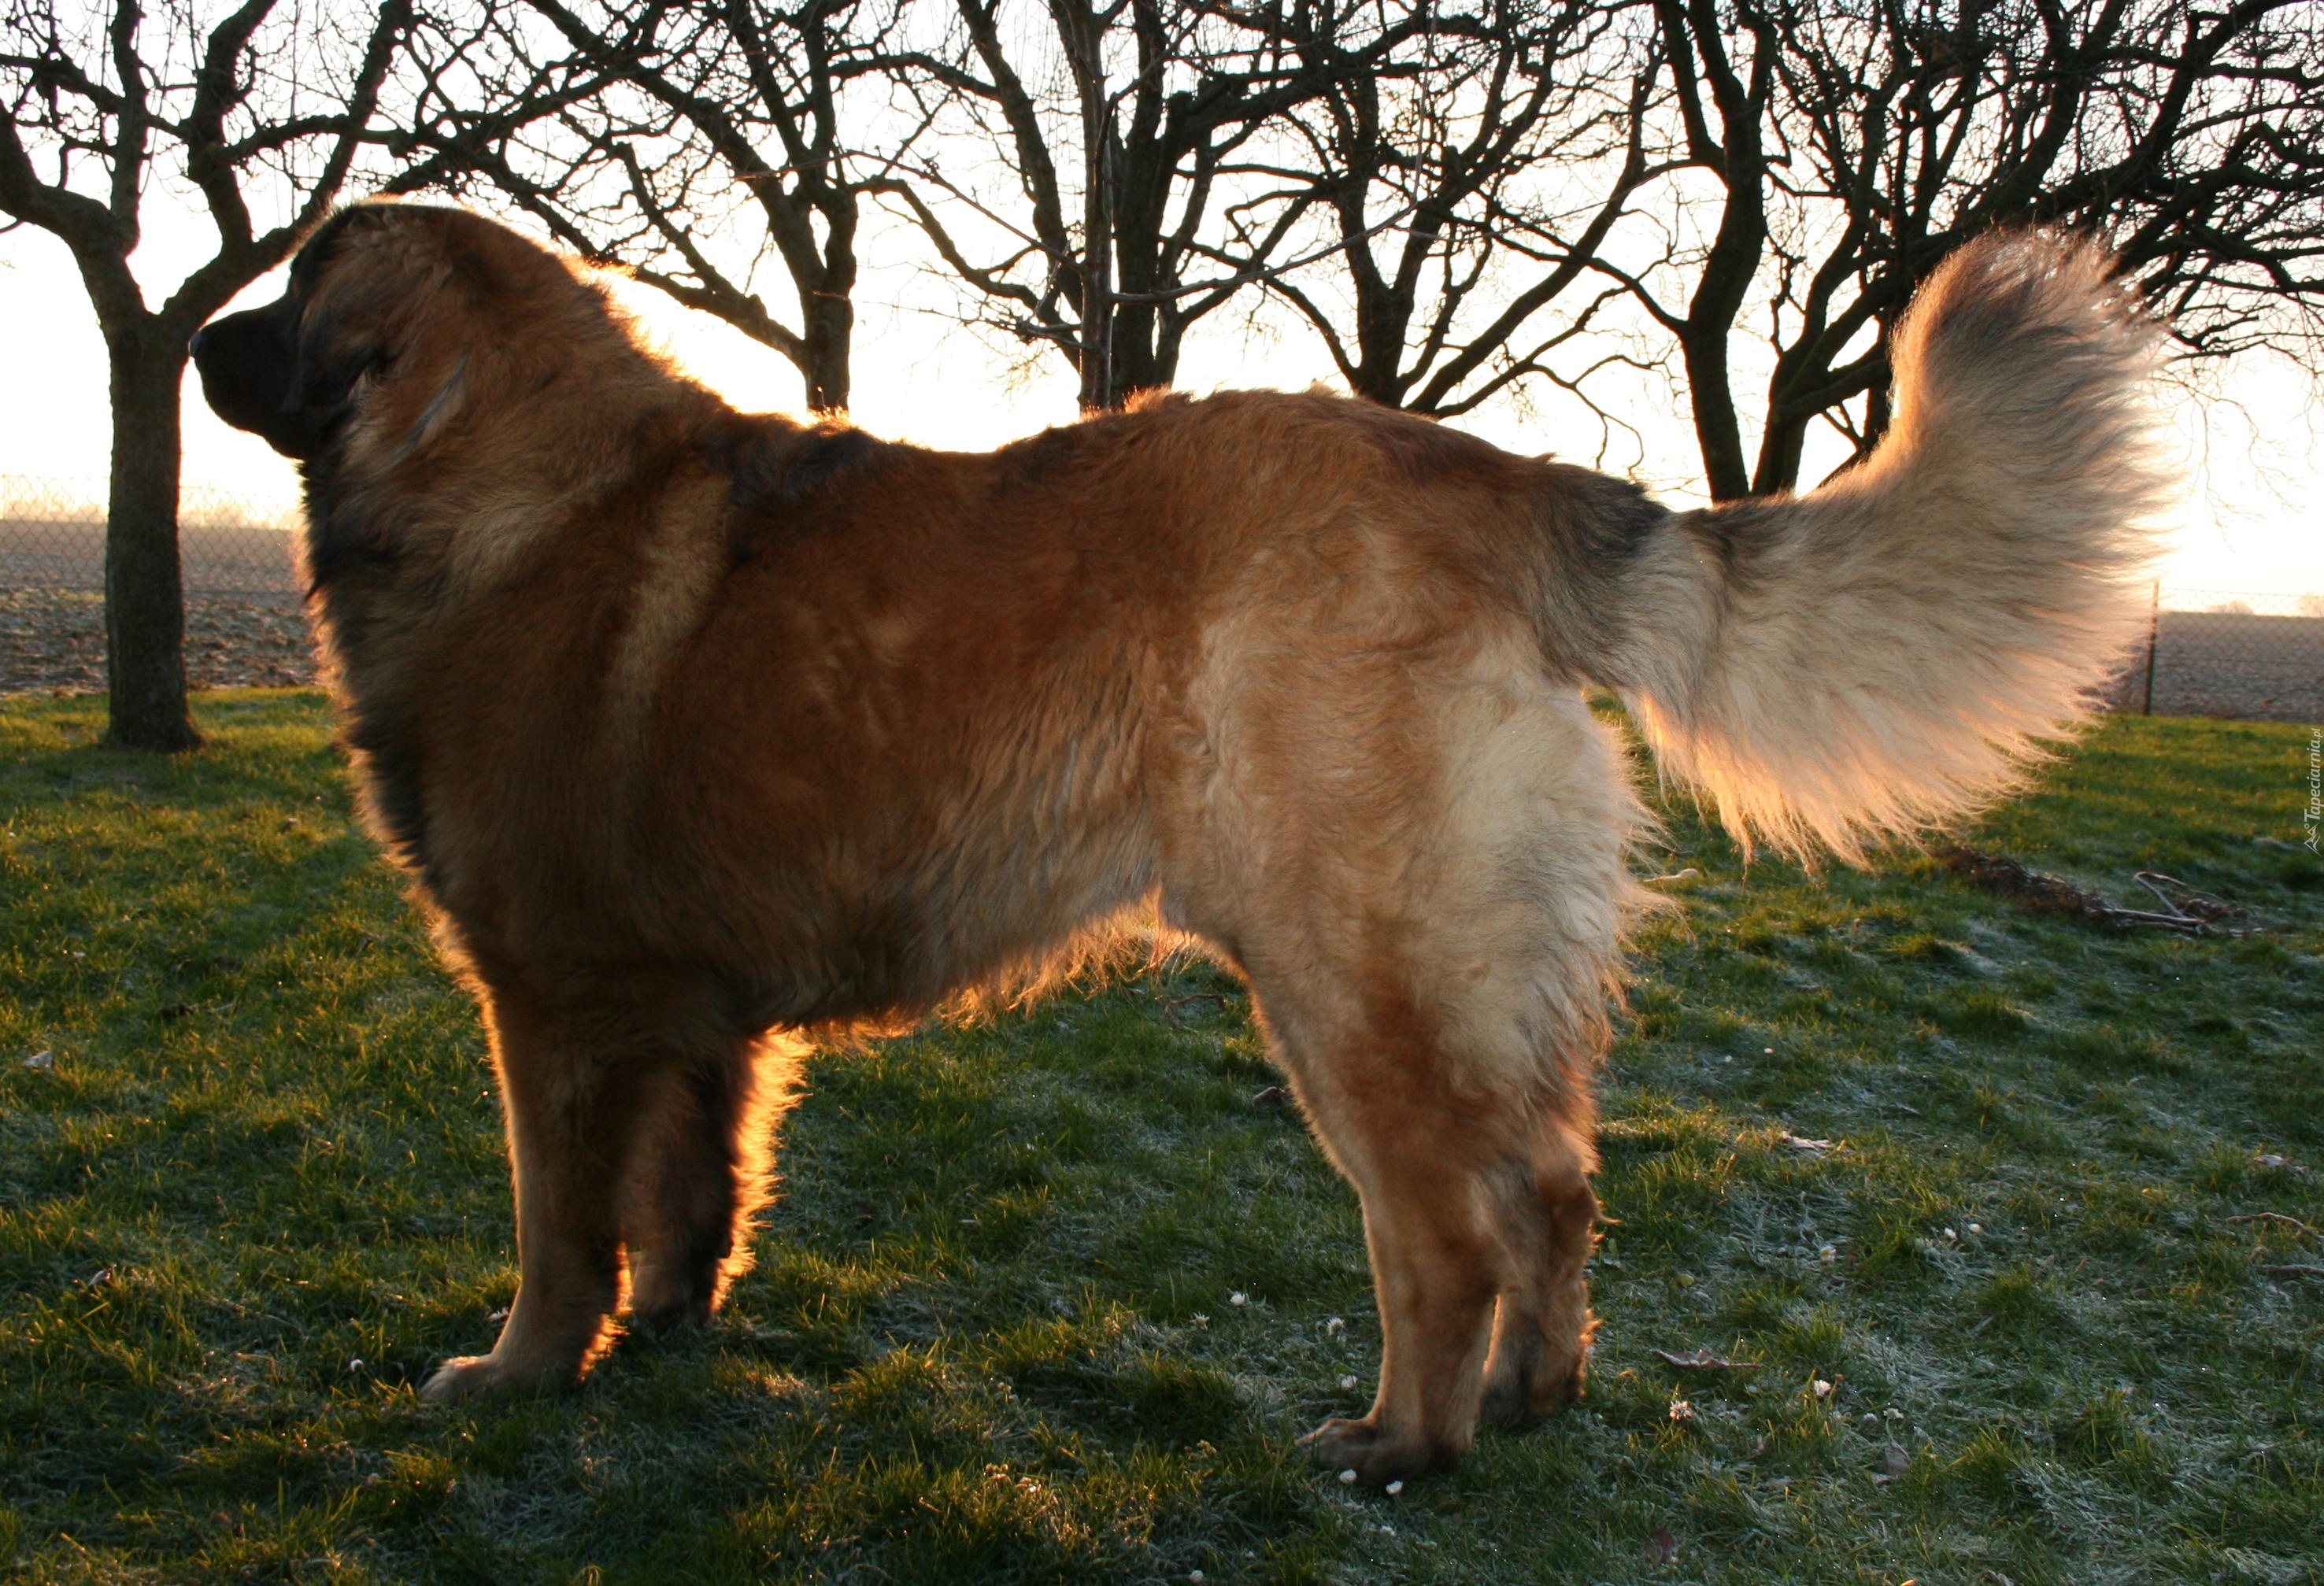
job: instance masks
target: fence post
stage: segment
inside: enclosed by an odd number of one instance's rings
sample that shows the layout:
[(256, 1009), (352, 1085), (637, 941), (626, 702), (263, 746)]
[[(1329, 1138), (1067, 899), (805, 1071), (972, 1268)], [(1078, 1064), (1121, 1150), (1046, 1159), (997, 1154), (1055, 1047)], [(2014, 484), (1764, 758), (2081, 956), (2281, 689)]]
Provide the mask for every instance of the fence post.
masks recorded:
[(2153, 699), (2159, 629), (2159, 597), (2160, 581), (2158, 576), (2153, 583), (2151, 594), (2149, 641), (2144, 672), (2143, 715), (2151, 717), (2153, 711)]

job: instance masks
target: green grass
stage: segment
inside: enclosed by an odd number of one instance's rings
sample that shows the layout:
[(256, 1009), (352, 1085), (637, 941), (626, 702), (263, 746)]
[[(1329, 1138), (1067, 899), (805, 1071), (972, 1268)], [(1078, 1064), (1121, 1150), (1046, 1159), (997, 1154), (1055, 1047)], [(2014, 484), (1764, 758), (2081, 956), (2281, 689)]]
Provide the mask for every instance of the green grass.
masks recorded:
[[(1584, 1406), (1527, 1435), (1487, 1434), (1467, 1467), (1389, 1499), (1354, 1495), (1303, 1466), (1292, 1437), (1367, 1395), (1378, 1345), (1354, 1203), (1286, 1111), (1251, 1100), (1272, 1078), (1230, 982), (1195, 965), (815, 1064), (758, 1266), (708, 1337), (658, 1349), (625, 1342), (576, 1397), (476, 1409), (421, 1406), (410, 1386), (444, 1352), (485, 1347), (513, 1287), (505, 1169), (477, 1027), (359, 833), (315, 695), (248, 693), (202, 700), (209, 751), (171, 762), (96, 750), (97, 702), (12, 703), (0, 717), (0, 1573), (31, 1581), (1185, 1581), (1989, 1582), (2324, 1580), (2324, 1282), (2259, 1268), (2324, 1263), (2324, 1244), (2256, 1211), (2324, 1227), (2324, 871), (2298, 846), (2304, 729), (2184, 722), (2119, 721), (1973, 838), (2116, 895), (2147, 865), (2247, 904), (2282, 928), (2240, 941), (2117, 936), (2015, 908), (1916, 859), (1816, 878), (1737, 854), (1681, 812), (1667, 868), (1699, 867), (1682, 917), (1654, 926), (1607, 1085), (1600, 1349)], [(1648, 1353), (1707, 1346), (1758, 1369), (1686, 1377)], [(1783, 1131), (1840, 1142), (1825, 1156), (1787, 1149)]]

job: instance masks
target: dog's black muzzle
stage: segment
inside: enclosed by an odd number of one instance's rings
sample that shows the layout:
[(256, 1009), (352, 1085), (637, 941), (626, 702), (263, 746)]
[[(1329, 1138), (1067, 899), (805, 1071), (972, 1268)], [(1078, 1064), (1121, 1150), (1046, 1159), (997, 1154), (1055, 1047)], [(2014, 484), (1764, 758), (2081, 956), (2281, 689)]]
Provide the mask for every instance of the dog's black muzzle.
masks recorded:
[(288, 294), (273, 304), (226, 316), (201, 327), (188, 344), (209, 405), (229, 425), (258, 435), (282, 455), (300, 460), (315, 455), (346, 410), (345, 387), (319, 403), (302, 360), (298, 309)]

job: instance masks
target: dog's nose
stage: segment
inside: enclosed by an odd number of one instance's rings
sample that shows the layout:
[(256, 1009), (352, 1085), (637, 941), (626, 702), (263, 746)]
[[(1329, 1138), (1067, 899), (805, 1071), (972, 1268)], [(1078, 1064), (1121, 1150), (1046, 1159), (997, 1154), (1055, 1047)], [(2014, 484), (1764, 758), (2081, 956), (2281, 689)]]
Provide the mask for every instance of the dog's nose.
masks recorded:
[(197, 330), (188, 341), (188, 353), (198, 360), (201, 355), (205, 338), (208, 334), (210, 327), (205, 326)]

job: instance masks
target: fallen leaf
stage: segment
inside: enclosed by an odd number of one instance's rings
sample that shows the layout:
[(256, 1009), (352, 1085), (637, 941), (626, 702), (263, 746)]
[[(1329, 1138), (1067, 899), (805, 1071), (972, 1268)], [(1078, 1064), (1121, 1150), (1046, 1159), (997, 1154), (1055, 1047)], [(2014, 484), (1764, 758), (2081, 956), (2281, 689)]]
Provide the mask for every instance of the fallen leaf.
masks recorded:
[(54, 1065), (54, 1057), (51, 1050), (44, 1049), (23, 1059), (22, 1067), (32, 1069), (52, 1069)]
[(1649, 1562), (1656, 1563), (1668, 1563), (1675, 1561), (1680, 1550), (1680, 1545), (1676, 1537), (1667, 1529), (1658, 1528), (1650, 1535), (1646, 1546), (1646, 1555)]
[(1683, 1353), (1676, 1353), (1658, 1349), (1650, 1350), (1650, 1353), (1668, 1366), (1683, 1369), (1757, 1369), (1758, 1363), (1734, 1361), (1722, 1358), (1706, 1347)]
[(1835, 1142), (1830, 1139), (1805, 1138), (1785, 1132), (1779, 1135), (1779, 1143), (1790, 1150), (1805, 1155), (1821, 1155), (1835, 1149)]

